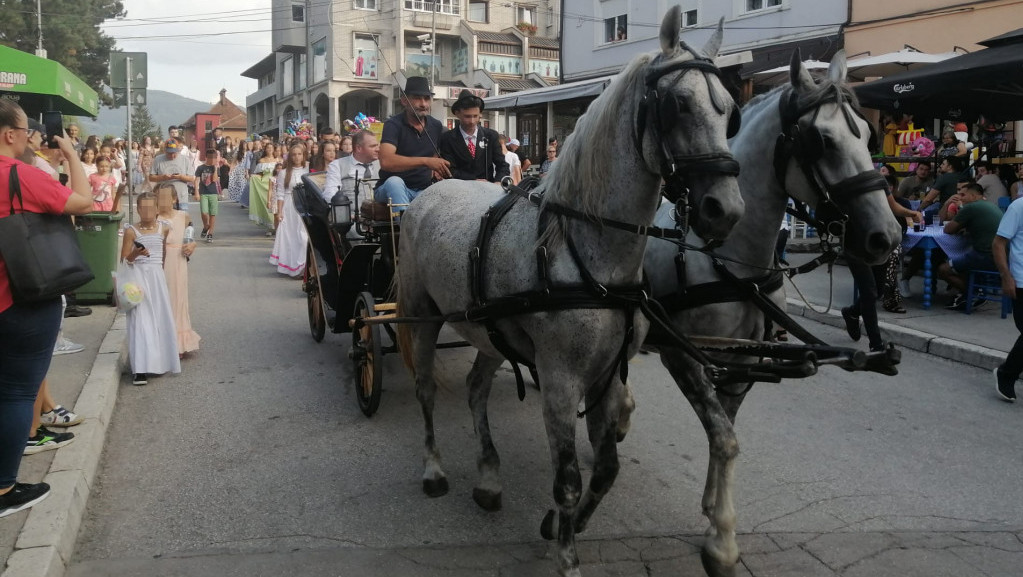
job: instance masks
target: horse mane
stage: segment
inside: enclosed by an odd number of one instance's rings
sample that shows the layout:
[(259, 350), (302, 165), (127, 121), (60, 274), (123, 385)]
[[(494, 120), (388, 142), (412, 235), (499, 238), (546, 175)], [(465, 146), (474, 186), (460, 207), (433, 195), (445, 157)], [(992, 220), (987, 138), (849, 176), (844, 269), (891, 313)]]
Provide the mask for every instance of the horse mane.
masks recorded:
[(637, 104), (629, 93), (642, 84), (645, 67), (652, 59), (652, 54), (642, 54), (631, 61), (600, 96), (591, 103), (584, 114), (579, 118), (573, 132), (565, 142), (557, 160), (553, 164), (539, 187), (546, 201), (575, 206), (579, 210), (589, 215), (599, 214), (605, 199), (604, 192), (611, 177), (611, 158), (621, 154), (621, 146), (631, 146), (631, 135), (615, 135), (615, 128), (625, 113), (634, 118), (633, 110), (624, 110)]

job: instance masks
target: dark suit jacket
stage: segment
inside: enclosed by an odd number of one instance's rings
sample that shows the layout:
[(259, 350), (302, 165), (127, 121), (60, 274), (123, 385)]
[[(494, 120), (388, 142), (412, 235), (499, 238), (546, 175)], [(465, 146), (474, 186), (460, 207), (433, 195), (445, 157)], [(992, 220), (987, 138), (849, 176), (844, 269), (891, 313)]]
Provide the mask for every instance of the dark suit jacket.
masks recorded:
[(510, 175), (510, 169), (501, 150), (498, 132), (481, 126), (477, 130), (476, 156), (472, 157), (458, 127), (443, 133), (440, 137), (438, 146), (441, 157), (449, 161), (453, 178), (467, 180), (485, 179), (491, 182), (498, 182), (504, 177)]

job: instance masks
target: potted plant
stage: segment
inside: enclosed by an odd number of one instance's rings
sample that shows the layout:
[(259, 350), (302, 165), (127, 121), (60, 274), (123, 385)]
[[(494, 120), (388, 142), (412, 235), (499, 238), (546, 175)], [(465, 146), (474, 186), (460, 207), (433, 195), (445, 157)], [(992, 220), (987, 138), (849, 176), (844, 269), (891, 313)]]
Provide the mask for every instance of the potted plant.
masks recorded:
[(530, 36), (536, 33), (537, 29), (536, 25), (524, 21), (519, 23), (515, 26), (524, 34)]

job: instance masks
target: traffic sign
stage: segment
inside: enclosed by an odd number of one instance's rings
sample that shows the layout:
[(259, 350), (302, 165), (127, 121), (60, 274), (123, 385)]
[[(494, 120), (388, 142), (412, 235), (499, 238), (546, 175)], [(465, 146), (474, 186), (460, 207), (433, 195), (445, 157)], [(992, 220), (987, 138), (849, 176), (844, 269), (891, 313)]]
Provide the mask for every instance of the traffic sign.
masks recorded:
[(131, 58), (131, 88), (147, 88), (148, 73), (147, 68), (147, 52), (110, 52), (110, 86), (115, 89), (128, 87), (127, 74), (127, 59)]
[[(124, 106), (128, 103), (127, 88), (113, 88), (113, 107), (118, 108)], [(131, 105), (143, 105), (147, 104), (147, 93), (146, 89), (136, 89), (133, 87), (131, 91)]]

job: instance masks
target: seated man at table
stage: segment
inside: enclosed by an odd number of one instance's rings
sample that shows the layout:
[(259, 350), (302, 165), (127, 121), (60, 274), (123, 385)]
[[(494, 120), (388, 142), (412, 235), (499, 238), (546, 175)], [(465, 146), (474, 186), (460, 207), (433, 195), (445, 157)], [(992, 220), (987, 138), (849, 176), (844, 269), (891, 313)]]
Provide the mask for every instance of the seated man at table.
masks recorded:
[(984, 192), (985, 200), (994, 205), (998, 206), (1000, 198), (1008, 197), (1009, 193), (998, 174), (997, 170), (993, 164), (987, 161), (980, 161), (975, 164), (976, 174), (976, 182), (983, 188)]
[[(992, 253), (992, 244), (1002, 217), (1002, 211), (992, 204), (984, 202), (983, 189), (979, 184), (972, 182), (966, 185), (963, 194), (963, 205), (954, 218), (945, 225), (944, 230), (945, 234), (955, 234), (965, 231), (971, 239), (971, 248), (966, 254), (939, 265), (937, 272), (940, 278), (947, 281), (958, 293), (946, 308), (950, 310), (964, 310), (966, 306), (966, 283), (971, 270), (997, 270)], [(985, 301), (979, 300), (972, 304), (976, 307)]]
[(920, 198), (927, 189), (933, 185), (934, 181), (934, 177), (931, 173), (931, 164), (928, 162), (921, 162), (917, 164), (914, 174), (906, 177), (899, 184), (895, 196), (901, 198), (916, 200)]
[[(933, 205), (941, 206), (956, 193), (958, 183), (962, 177), (963, 163), (961, 158), (954, 156), (950, 156), (943, 159), (939, 167), (939, 174), (930, 190), (921, 196), (921, 203), (918, 209), (923, 212)], [(932, 208), (929, 212), (937, 210)]]

